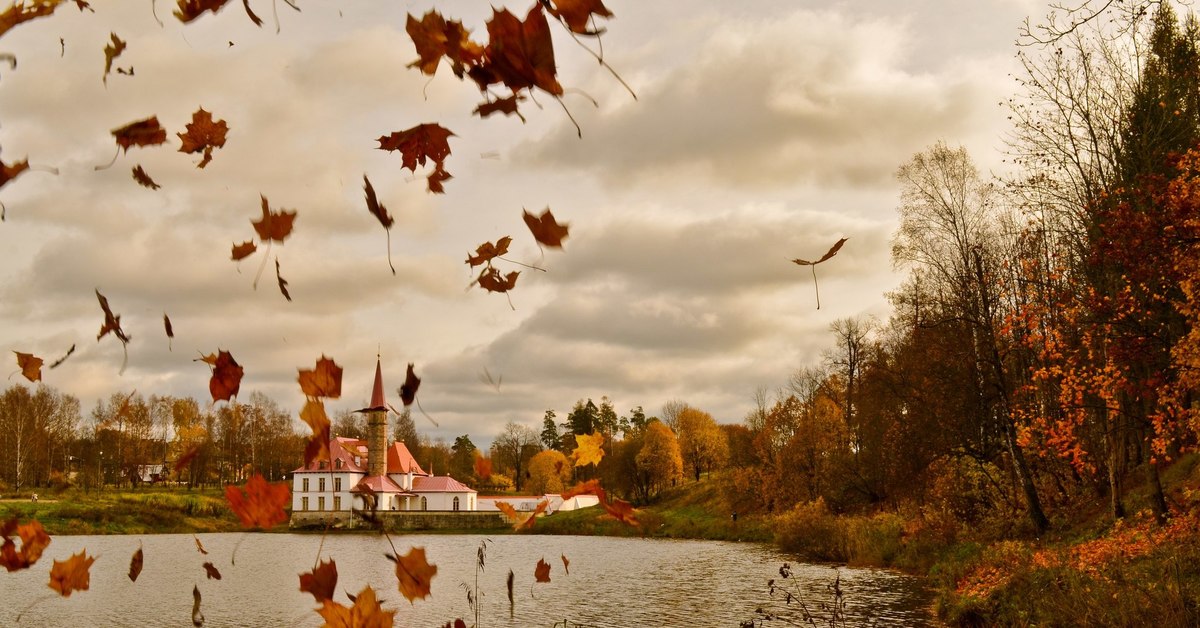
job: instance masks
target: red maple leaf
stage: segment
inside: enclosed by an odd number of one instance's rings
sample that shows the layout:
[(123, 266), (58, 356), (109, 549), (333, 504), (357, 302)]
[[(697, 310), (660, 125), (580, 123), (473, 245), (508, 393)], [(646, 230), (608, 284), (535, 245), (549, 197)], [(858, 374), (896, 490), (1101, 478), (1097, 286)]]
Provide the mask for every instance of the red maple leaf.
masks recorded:
[(289, 519), (285, 509), (290, 499), (290, 490), (286, 482), (267, 483), (261, 474), (255, 473), (246, 483), (244, 490), (236, 485), (226, 485), (225, 496), (231, 508), (241, 521), (244, 527), (268, 529)]
[(202, 361), (213, 367), (209, 385), (210, 393), (214, 402), (223, 400), (227, 401), (238, 394), (240, 387), (240, 382), (244, 374), (244, 369), (237, 363), (229, 352), (219, 349), (218, 353), (204, 356), (195, 361)]

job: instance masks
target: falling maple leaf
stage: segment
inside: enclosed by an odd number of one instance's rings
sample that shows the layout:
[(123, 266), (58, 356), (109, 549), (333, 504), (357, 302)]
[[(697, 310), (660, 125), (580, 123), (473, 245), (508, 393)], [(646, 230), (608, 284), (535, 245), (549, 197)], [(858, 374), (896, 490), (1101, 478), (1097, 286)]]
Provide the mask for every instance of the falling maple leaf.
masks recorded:
[(107, 299), (96, 288), (95, 292), (105, 316), (105, 320), (97, 336), (97, 342), (111, 331), (122, 343), (124, 358), (119, 374), (123, 373), (126, 367), (128, 360), (128, 353), (127, 348), (130, 338), (122, 329), (120, 325), (120, 315), (114, 315), (111, 310)]
[(483, 47), (469, 39), (470, 32), (458, 21), (445, 19), (438, 12), (430, 10), (419, 21), (410, 14), (407, 16), (406, 31), (413, 42), (420, 58), (407, 66), (419, 68), (422, 73), (433, 76), (443, 55), (449, 59), (452, 71), (461, 79), (467, 67), (476, 65), (482, 60)]
[(310, 572), (299, 574), (299, 591), (312, 594), (318, 604), (328, 600), (332, 600), (334, 595), (338, 576), (336, 565), (332, 558), (326, 561), (322, 561)]
[(399, 391), (402, 401), (405, 406), (409, 406), (414, 402), (421, 380), (415, 374), (413, 363), (408, 363), (407, 367), (405, 380)]
[(502, 256), (506, 254), (513, 238), (506, 236), (497, 240), (494, 245), (490, 240), (478, 246), (474, 256), (469, 254), (465, 263), (469, 264), (471, 268), (479, 265), (486, 264), (490, 265), (491, 260)]
[(444, 624), (442, 628), (468, 628), (464, 620), (460, 618), (456, 618), (453, 622), (448, 622)]
[(41, 367), (43, 363), (42, 359), (31, 354), (14, 351), (18, 366), (21, 370), (23, 376), (31, 382), (41, 381)]
[(174, 336), (173, 327), (168, 315), (164, 313), (163, 317), (165, 332), (169, 340), (169, 350), (173, 351), (173, 340)]
[(550, 564), (543, 559), (539, 559), (534, 572), (535, 582), (540, 583), (547, 583), (551, 582), (550, 573)]
[(536, 241), (545, 246), (555, 248), (562, 248), (562, 242), (568, 235), (569, 228), (567, 224), (558, 224), (548, 206), (540, 216), (535, 216), (527, 211), (523, 210), (523, 220), (529, 228)]
[(278, 286), (283, 296), (290, 302), (293, 301), (287, 288), (288, 282), (280, 275), (280, 265), (276, 257), (275, 264)]
[(158, 145), (166, 142), (166, 131), (161, 126), (155, 115), (149, 118), (134, 122), (111, 131), (119, 148), (127, 152), (130, 147), (137, 146), (141, 147)]
[(314, 462), (323, 460), (328, 461), (332, 458), (329, 449), (330, 421), (327, 415), (322, 401), (314, 398), (307, 401), (300, 414), (300, 418), (313, 429), (313, 435), (307, 440), (304, 456), (304, 462), (306, 467)]
[(549, 13), (560, 20), (572, 33), (591, 36), (596, 36), (603, 33), (603, 29), (589, 30), (588, 25), (593, 20), (593, 16), (608, 18), (613, 17), (612, 13), (606, 8), (601, 0), (550, 0), (544, 3)]
[(210, 579), (221, 580), (222, 578), (221, 574), (212, 562), (206, 562), (202, 565), (206, 572), (207, 578)]
[(257, 246), (251, 239), (240, 244), (234, 243), (232, 247), (231, 259), (234, 261), (238, 261), (254, 253), (257, 249)]
[(602, 500), (601, 504), (607, 513), (618, 521), (627, 525), (633, 526), (637, 526), (636, 512), (631, 503), (615, 497), (611, 502)]
[(365, 195), (368, 211), (376, 217), (385, 230), (387, 236), (388, 258), (389, 264), (394, 276), (396, 272), (392, 264), (390, 252), (390, 230), (394, 223), (394, 219), (388, 212), (385, 206), (379, 203), (374, 189), (366, 175), (364, 173), (364, 187)]
[(15, 162), (11, 166), (0, 162), (0, 187), (2, 187), (10, 181), (29, 169), (29, 163), (27, 159)]
[(439, 163), (432, 172), (427, 177), (427, 187), (430, 192), (440, 194), (444, 193), (444, 188), (443, 183), (454, 177)]
[(217, 354), (203, 356), (195, 361), (201, 361), (212, 366), (212, 373), (209, 384), (210, 393), (214, 402), (223, 400), (227, 401), (238, 394), (241, 380), (244, 374), (244, 369), (235, 361), (230, 352), (219, 349)]
[(197, 164), (197, 168), (204, 168), (212, 159), (213, 148), (220, 148), (225, 145), (226, 137), (229, 129), (227, 123), (223, 120), (214, 121), (211, 113), (201, 107), (192, 115), (192, 122), (185, 125), (186, 133), (176, 133), (181, 140), (179, 151), (188, 154), (192, 154), (203, 151), (202, 160)]
[(388, 556), (396, 565), (396, 573), (399, 591), (412, 603), (417, 599), (424, 599), (429, 597), (432, 579), (436, 576), (438, 569), (436, 565), (432, 565), (427, 562), (425, 551), (423, 547), (414, 547), (404, 556)]
[(847, 240), (847, 238), (841, 238), (819, 259), (815, 261), (809, 261), (801, 259), (792, 259), (793, 263), (803, 266), (808, 266), (812, 267), (812, 272), (814, 280), (814, 288), (816, 292), (817, 307), (818, 311), (820, 308), (819, 293), (819, 289), (817, 285), (817, 279), (815, 266), (835, 256)]
[(483, 118), (485, 118), (495, 113), (502, 113), (506, 115), (515, 115), (525, 123), (525, 118), (519, 111), (519, 102), (525, 99), (523, 95), (514, 93), (509, 96), (490, 100), (480, 103), (473, 112)]
[[(3, 544), (0, 544), (0, 563), (10, 572), (28, 568), (38, 560), (52, 539), (48, 536), (40, 522), (33, 520), (26, 524), (18, 524), (18, 518), (14, 517), (0, 526), (0, 537), (3, 537)], [(11, 538), (14, 534), (21, 539), (21, 550), (16, 549), (15, 541)]]
[(557, 97), (563, 95), (563, 87), (557, 82), (554, 50), (547, 20), (540, 4), (534, 4), (523, 21), (505, 9), (493, 9), (493, 18), (487, 22), (489, 41), (484, 51), (484, 63), (467, 72), (483, 92), (490, 84), (501, 83), (514, 92), (535, 87)]
[[(7, 9), (0, 13), (0, 37), (12, 28), (26, 21), (51, 15), (64, 0), (31, 0), (27, 3), (23, 0), (18, 0)], [(84, 5), (80, 5), (81, 11)]]
[(110, 73), (114, 59), (122, 53), (127, 47), (126, 42), (122, 40), (114, 33), (110, 33), (111, 42), (104, 47), (105, 61), (105, 67), (102, 81), (106, 86), (107, 77)]
[(598, 432), (588, 435), (576, 435), (576, 440), (577, 446), (572, 455), (575, 460), (574, 465), (579, 466), (590, 464), (598, 465), (604, 455), (604, 451), (602, 447), (604, 440), (604, 435)]
[(138, 550), (132, 555), (128, 574), (129, 579), (135, 583), (143, 568), (144, 558), (144, 553), (142, 547), (140, 545)]
[(84, 550), (64, 561), (54, 560), (50, 573), (50, 581), (48, 586), (58, 592), (62, 597), (68, 597), (75, 591), (85, 591), (89, 589), (90, 583), (90, 566), (95, 562), (95, 557), (89, 557)]
[(205, 618), (200, 610), (201, 600), (201, 594), (198, 588), (198, 585), (194, 585), (193, 596), (192, 622), (194, 626), (198, 627), (203, 625)]
[(484, 269), (476, 280), (480, 287), (491, 292), (507, 292), (514, 287), (520, 271), (513, 271), (502, 277), (497, 269), (493, 267), (489, 267)]
[(49, 368), (53, 369), (57, 367), (63, 363), (69, 357), (75, 352), (76, 346), (77, 345), (73, 344), (62, 357), (57, 360), (50, 365)]
[(306, 396), (311, 397), (340, 398), (343, 368), (337, 365), (333, 360), (322, 355), (316, 362), (314, 369), (299, 369), (298, 381), (302, 391)]
[(261, 474), (256, 473), (247, 480), (244, 490), (236, 485), (227, 485), (225, 489), (225, 497), (231, 508), (241, 521), (244, 527), (268, 529), (287, 520), (288, 516), (285, 509), (290, 499), (290, 490), (286, 482), (267, 483)]
[(296, 211), (289, 211), (284, 209), (274, 212), (269, 209), (268, 199), (260, 194), (261, 199), (262, 217), (257, 221), (251, 221), (254, 229), (263, 242), (277, 241), (281, 243), (291, 234), (296, 216)]
[(381, 136), (378, 140), (380, 144), (379, 149), (391, 152), (400, 150), (402, 158), (402, 167), (415, 173), (417, 166), (426, 164), (427, 160), (432, 160), (436, 167), (435, 172), (440, 170), (441, 174), (436, 187), (433, 178), (429, 178), (429, 188), (431, 192), (439, 193), (441, 189), (440, 182), (449, 178), (449, 174), (444, 168), (444, 159), (452, 153), (447, 140), (455, 134), (436, 123), (423, 123), (408, 129), (394, 132), (386, 136)]
[(230, 0), (178, 0), (178, 8), (174, 11), (174, 15), (183, 23), (187, 23), (198, 18), (205, 12), (210, 12), (215, 14), (223, 8)]
[(316, 610), (325, 621), (321, 628), (389, 628), (393, 626), (395, 610), (384, 610), (377, 600), (374, 590), (368, 585), (355, 596), (349, 596), (353, 602), (353, 607), (346, 607), (329, 599), (323, 600), (322, 607)]
[(161, 188), (145, 171), (139, 163), (132, 170), (132, 175), (135, 181), (142, 186), (153, 190), (157, 190)]
[(561, 558), (564, 565), (564, 569), (565, 573), (569, 576), (569, 568), (570, 560), (562, 553)]
[(197, 536), (193, 535), (193, 536), (198, 552), (204, 555), (208, 555), (208, 551), (204, 547), (201, 541)]

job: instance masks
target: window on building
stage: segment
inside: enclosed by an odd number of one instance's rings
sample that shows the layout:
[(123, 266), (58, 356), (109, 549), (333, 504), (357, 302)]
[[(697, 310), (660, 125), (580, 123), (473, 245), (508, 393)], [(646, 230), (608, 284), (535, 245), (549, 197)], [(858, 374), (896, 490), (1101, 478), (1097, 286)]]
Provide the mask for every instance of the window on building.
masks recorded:
[(423, 511), (428, 510), (427, 496), (422, 496), (421, 499), (421, 510)]
[(318, 478), (318, 491), (323, 492), (326, 490), (326, 478)]
[(333, 508), (336, 512), (341, 510), (341, 497), (336, 494), (333, 498)]
[(325, 510), (325, 498), (324, 496), (320, 496), (319, 498), (318, 496), (318, 510), (323, 511)]
[(309, 510), (309, 497), (301, 497), (301, 511), (305, 511)]
[(459, 496), (454, 496), (452, 503), (452, 508), (455, 512), (460, 510), (460, 500)]
[(339, 470), (342, 469), (343, 464), (343, 460), (339, 458), (339, 459), (336, 460), (335, 464), (335, 468)]
[(326, 467), (326, 461), (323, 460), (318, 462), (318, 468), (323, 471)]
[(334, 478), (334, 491), (339, 492), (342, 490), (342, 478)]
[(310, 490), (309, 485), (309, 477), (308, 479), (307, 477), (302, 479), (302, 490), (303, 492), (307, 492)]

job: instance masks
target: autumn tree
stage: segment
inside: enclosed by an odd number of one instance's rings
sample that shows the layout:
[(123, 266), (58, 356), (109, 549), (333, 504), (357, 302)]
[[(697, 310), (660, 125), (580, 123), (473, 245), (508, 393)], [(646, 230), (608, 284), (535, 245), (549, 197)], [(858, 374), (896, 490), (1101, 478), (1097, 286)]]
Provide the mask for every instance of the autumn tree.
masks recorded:
[(513, 480), (515, 489), (520, 492), (525, 484), (525, 476), (528, 470), (528, 464), (532, 457), (541, 450), (541, 443), (538, 432), (529, 427), (509, 420), (505, 425), (501, 433), (493, 442), (491, 451), (494, 464), (505, 474), (510, 476)]
[(695, 481), (699, 481), (701, 474), (725, 463), (729, 456), (728, 444), (719, 426), (711, 415), (698, 409), (688, 406), (681, 411), (676, 420), (678, 427), (678, 442), (684, 466), (690, 471)]
[(47, 485), (56, 473), (66, 476), (71, 469), (69, 447), (76, 437), (80, 418), (79, 400), (44, 385), (39, 385), (32, 393), (24, 385), (14, 384), (0, 395), (0, 451), (5, 451), (5, 463), (0, 466), (0, 482), (18, 491), (27, 487)]
[(402, 442), (411, 450), (419, 444), (419, 436), (409, 408), (405, 407), (394, 419), (393, 434), (392, 433), (393, 442)]
[(538, 453), (531, 458), (528, 465), (528, 478), (525, 489), (532, 494), (537, 495), (562, 493), (564, 489), (570, 485), (572, 468), (565, 455), (559, 451), (548, 449)]
[(457, 437), (451, 447), (450, 467), (448, 471), (449, 475), (462, 482), (475, 483), (476, 479), (474, 470), (477, 448), (466, 433)]
[(638, 472), (635, 483), (639, 494), (649, 500), (662, 490), (673, 485), (682, 477), (683, 465), (677, 438), (672, 430), (663, 423), (655, 421), (650, 423), (646, 428), (641, 449), (636, 454), (635, 461)]

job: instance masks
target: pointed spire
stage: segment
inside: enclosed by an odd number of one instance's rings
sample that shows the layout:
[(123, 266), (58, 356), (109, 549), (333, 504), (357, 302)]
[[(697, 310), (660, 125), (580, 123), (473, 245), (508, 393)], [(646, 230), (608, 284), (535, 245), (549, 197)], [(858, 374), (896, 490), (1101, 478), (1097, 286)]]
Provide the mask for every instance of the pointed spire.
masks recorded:
[(387, 403), (384, 395), (380, 361), (378, 355), (373, 388), (369, 408), (373, 410), (387, 410)]

